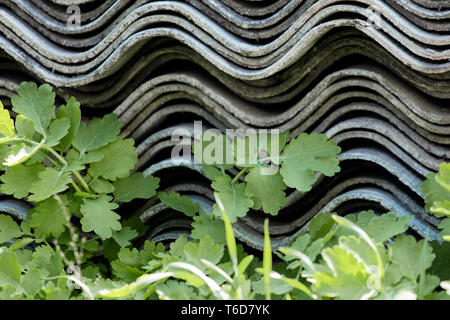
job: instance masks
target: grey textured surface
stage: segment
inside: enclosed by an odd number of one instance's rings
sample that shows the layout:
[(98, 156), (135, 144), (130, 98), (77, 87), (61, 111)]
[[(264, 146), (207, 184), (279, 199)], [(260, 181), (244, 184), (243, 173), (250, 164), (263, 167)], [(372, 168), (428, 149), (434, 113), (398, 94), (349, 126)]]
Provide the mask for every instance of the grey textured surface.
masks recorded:
[[(193, 120), (202, 120), (205, 128), (276, 128), (290, 131), (293, 137), (303, 132), (320, 132), (337, 141), (344, 151), (340, 155), (342, 171), (333, 178), (320, 177), (310, 193), (293, 192), (278, 216), (270, 219), (274, 247), (286, 244), (307, 227), (310, 218), (322, 211), (335, 211), (342, 215), (373, 207), (379, 214), (389, 211), (412, 216), (411, 232), (423, 237), (430, 228), (429, 238), (438, 238), (437, 219), (424, 212), (420, 184), (430, 172), (438, 170), (440, 163), (450, 159), (450, 0), (420, 0), (304, 0), (187, 0), (183, 1), (117, 0), (0, 0), (0, 97), (6, 106), (21, 80), (48, 82), (54, 87), (61, 102), (73, 95), (79, 99), (88, 114), (99, 114), (115, 111), (122, 122), (122, 136), (135, 138), (139, 160), (137, 170), (162, 177), (162, 188), (187, 194), (208, 213), (214, 200), (208, 179), (201, 171), (201, 166), (170, 159), (172, 133), (180, 128), (193, 132)], [(167, 208), (156, 199), (134, 205), (132, 213), (126, 207), (124, 214), (135, 214), (151, 227), (145, 238), (164, 241), (188, 234), (191, 220)], [(257, 249), (262, 249), (264, 213), (252, 211), (234, 225), (236, 235), (242, 242)], [(0, 201), (0, 211), (25, 219), (27, 204), (5, 199)], [(80, 26), (67, 26), (67, 5), (80, 5)], [(375, 12), (378, 23), (376, 29), (371, 21)]]

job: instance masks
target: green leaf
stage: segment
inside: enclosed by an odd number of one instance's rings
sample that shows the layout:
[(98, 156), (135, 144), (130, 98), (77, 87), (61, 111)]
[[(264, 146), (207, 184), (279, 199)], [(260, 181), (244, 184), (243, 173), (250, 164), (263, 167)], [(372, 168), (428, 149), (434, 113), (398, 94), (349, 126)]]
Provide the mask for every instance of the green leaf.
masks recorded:
[(440, 282), (440, 278), (434, 275), (426, 274), (425, 276), (423, 297), (425, 297), (430, 294), (439, 286)]
[(138, 235), (137, 231), (132, 229), (129, 227), (124, 227), (118, 232), (113, 234), (112, 236), (115, 241), (122, 247), (126, 247), (131, 245), (131, 244), (130, 240), (135, 239)]
[(16, 118), (16, 124), (15, 122), (16, 130), (17, 132), (19, 137), (23, 137), (32, 140), (35, 133), (34, 124), (32, 120), (28, 120), (28, 119), (21, 115), (17, 115)]
[(56, 252), (48, 245), (41, 245), (43, 246), (36, 247), (32, 255), (32, 261), (30, 265), (26, 266), (30, 268), (34, 267), (38, 268), (43, 272), (47, 273), (47, 276), (51, 277), (54, 276), (60, 276), (63, 272), (63, 266), (60, 254)]
[(95, 150), (106, 145), (111, 142), (115, 140), (120, 131), (121, 123), (117, 119), (117, 115), (113, 113), (106, 115), (102, 118), (95, 118), (89, 122), (85, 125), (81, 125), (79, 128), (74, 141), (73, 142), (73, 146), (79, 151), (81, 155), (89, 151)]
[(137, 231), (139, 237), (144, 235), (149, 228), (150, 227), (146, 225), (142, 223), (142, 222), (138, 216), (133, 216), (123, 221), (122, 224), (123, 227), (129, 227)]
[(9, 247), (11, 250), (15, 250), (20, 249), (33, 242), (35, 241), (33, 240), (35, 239), (26, 237), (27, 238), (22, 238), (17, 240), (12, 243)]
[(159, 186), (160, 179), (156, 177), (150, 176), (145, 177), (141, 172), (137, 172), (131, 176), (126, 178), (121, 179), (114, 182), (114, 197), (116, 201), (125, 202), (129, 202), (134, 199), (148, 199), (156, 195), (156, 190)]
[[(55, 198), (49, 198), (39, 203), (39, 204), (31, 210), (30, 226), (34, 228), (35, 232), (38, 237), (46, 238), (50, 236), (57, 237), (61, 235), (64, 231), (67, 224), (67, 220), (64, 214), (64, 209)], [(64, 205), (64, 202), (66, 202), (65, 197), (61, 197)], [(70, 215), (69, 214), (68, 210), (66, 210), (66, 214)]]
[[(231, 223), (236, 222), (238, 217), (242, 217), (245, 216), (250, 208), (253, 207), (253, 201), (246, 195), (245, 190), (245, 183), (239, 183), (231, 184), (231, 179), (228, 175), (224, 174), (223, 175), (217, 176), (212, 183), (212, 187), (217, 191), (224, 206), (224, 209)], [(213, 209), (213, 213), (217, 216), (221, 216), (218, 206), (214, 203)]]
[(314, 272), (312, 277), (314, 281), (313, 286), (313, 292), (321, 296), (343, 299), (359, 299), (371, 297), (376, 292), (367, 286), (369, 275), (366, 271), (365, 264), (358, 260), (354, 253), (338, 246), (333, 246), (322, 251), (322, 255), (330, 271), (329, 272), (321, 271)]
[(46, 199), (50, 197), (55, 194), (65, 191), (68, 187), (68, 185), (72, 180), (69, 172), (61, 170), (56, 169), (52, 167), (47, 167), (43, 171), (39, 173), (39, 180), (33, 183), (29, 193), (33, 193), (29, 198), (30, 201), (38, 202)]
[(21, 143), (15, 145), (11, 147), (11, 151), (7, 154), (3, 163), (4, 166), (11, 167), (15, 166), (24, 162), (28, 160), (36, 154), (39, 150), (41, 146), (39, 145), (30, 146), (23, 144), (25, 143)]
[(40, 270), (36, 268), (29, 270), (26, 274), (22, 276), (21, 282), (22, 286), (27, 293), (32, 296), (36, 295), (41, 289), (43, 285), (42, 275)]
[(170, 254), (171, 255), (181, 257), (184, 255), (183, 251), (185, 246), (188, 242), (187, 236), (183, 235), (173, 242), (171, 242), (169, 246), (170, 248), (169, 252)]
[(56, 119), (52, 121), (48, 130), (47, 138), (45, 143), (46, 145), (51, 147), (57, 145), (61, 139), (65, 136), (66, 136), (69, 131), (70, 126), (70, 122), (69, 119), (65, 118), (60, 118), (62, 119)]
[(172, 191), (166, 192), (158, 192), (158, 198), (167, 206), (177, 211), (181, 212), (190, 217), (194, 216), (200, 209), (200, 205), (197, 203), (192, 201), (189, 197), (185, 195), (181, 196), (179, 193)]
[(327, 140), (326, 135), (313, 133), (309, 134), (304, 133), (293, 140), (286, 146), (280, 159), (282, 165), (280, 172), (286, 185), (292, 188), (295, 188), (300, 191), (309, 191), (317, 178), (315, 173), (319, 172), (327, 176), (331, 176), (340, 171), (339, 165), (339, 161), (337, 157), (341, 150), (333, 140)]
[(45, 136), (46, 134), (46, 130), (50, 123), (54, 110), (55, 94), (52, 89), (48, 84), (43, 84), (38, 88), (36, 84), (32, 82), (22, 82), (18, 89), (18, 96), (13, 96), (11, 100), (13, 107), (13, 111), (22, 115), (28, 119), (33, 121), (35, 130)]
[(148, 264), (149, 262), (157, 257), (156, 255), (164, 251), (164, 246), (161, 244), (156, 245), (156, 244), (152, 242), (146, 241), (144, 244), (144, 250), (139, 251), (135, 248), (130, 249), (126, 248), (121, 248), (118, 254), (118, 259), (111, 263), (113, 270), (114, 274), (123, 279), (127, 281), (134, 281), (138, 277), (143, 274), (142, 267)]
[(335, 224), (334, 220), (332, 218), (332, 213), (318, 213), (310, 220), (309, 225), (309, 236), (310, 234), (312, 240), (316, 240), (324, 237), (329, 233), (331, 229)]
[(8, 241), (14, 238), (20, 237), (23, 234), (16, 222), (9, 216), (7, 215), (0, 215), (0, 244)]
[(81, 117), (80, 103), (76, 101), (75, 97), (70, 97), (69, 101), (64, 105), (59, 108), (56, 113), (56, 119), (67, 118), (70, 122), (70, 128), (67, 134), (60, 140), (59, 145), (55, 148), (62, 152), (66, 151), (70, 146), (74, 140), (77, 134), (80, 125)]
[(44, 159), (45, 159), (44, 152), (38, 152), (42, 150), (38, 150), (30, 159), (23, 163), (26, 165), (30, 165), (38, 163), (43, 163)]
[(286, 195), (284, 191), (287, 188), (278, 172), (269, 175), (264, 173), (263, 168), (259, 167), (251, 168), (245, 179), (247, 183), (245, 191), (253, 200), (254, 204), (253, 208), (257, 210), (262, 207), (265, 213), (269, 213), (273, 215), (277, 215), (279, 211), (286, 203)]
[[(365, 264), (368, 268), (372, 266), (377, 267), (378, 263), (376, 254), (375, 253), (367, 242), (362, 239), (362, 238), (354, 236), (340, 236), (339, 239), (339, 246), (351, 252), (361, 261)], [(384, 246), (381, 245), (377, 248), (379, 252), (384, 252)]]
[(192, 224), (193, 230), (192, 228), (191, 237), (194, 239), (201, 239), (206, 236), (208, 236), (217, 244), (225, 244), (226, 239), (225, 241), (224, 223), (222, 219), (218, 219), (201, 212), (197, 215), (194, 215), (193, 218), (194, 222)]
[(10, 116), (9, 111), (4, 109), (3, 105), (0, 101), (0, 133), (5, 136), (9, 137), (14, 136), (15, 132), (14, 131), (14, 123)]
[(449, 191), (450, 191), (450, 163), (441, 163), (439, 172), (436, 174), (435, 179), (442, 187)]
[(162, 298), (173, 300), (196, 300), (200, 299), (194, 288), (188, 285), (184, 282), (173, 280), (169, 280), (162, 283), (157, 284), (156, 289), (158, 291), (163, 295)]
[[(323, 247), (322, 239), (318, 239), (312, 242), (309, 234), (299, 234), (293, 243), (287, 248), (298, 251), (306, 255), (311, 261), (315, 261), (316, 257), (320, 252)], [(289, 262), (288, 269), (296, 269), (300, 267), (302, 263), (297, 257), (290, 255), (283, 255), (285, 256), (280, 256), (284, 261)]]
[[(280, 278), (275, 278), (272, 276), (276, 275), (280, 275), (272, 271), (270, 274), (270, 290), (271, 294), (278, 295), (283, 295), (291, 291), (292, 290), (292, 286), (284, 281)], [(254, 281), (252, 283), (252, 288), (256, 294), (264, 295), (266, 290), (266, 289), (264, 285), (264, 280), (262, 277), (260, 280)]]
[(50, 264), (51, 259), (54, 253), (51, 247), (46, 245), (43, 245), (36, 247), (33, 253), (33, 263), (35, 266)]
[(447, 219), (443, 219), (441, 223), (439, 224), (438, 229), (439, 227), (442, 231), (440, 232), (440, 236), (444, 238), (444, 240), (447, 240), (448, 242), (447, 236), (450, 235), (450, 218), (445, 218)]
[(20, 285), (21, 272), (21, 268), (17, 261), (16, 253), (3, 247), (0, 247), (0, 287), (5, 286), (10, 286), (16, 288), (16, 292), (23, 292), (23, 288)]
[(3, 164), (10, 151), (10, 147), (8, 145), (4, 144), (0, 144), (0, 170), (3, 171), (7, 170), (8, 167), (4, 166)]
[(81, 208), (81, 213), (83, 214), (83, 218), (81, 219), (82, 229), (85, 232), (93, 231), (103, 239), (111, 238), (113, 231), (118, 231), (121, 229), (120, 216), (111, 210), (117, 209), (118, 205), (111, 202), (112, 197), (104, 195), (100, 195), (97, 199), (84, 199)]
[(43, 289), (45, 294), (45, 299), (48, 300), (68, 300), (71, 294), (71, 290), (70, 290), (66, 288), (57, 287), (51, 282), (47, 282), (45, 288)]
[(269, 232), (269, 219), (266, 218), (264, 222), (264, 239), (263, 262), (263, 272), (265, 292), (266, 296), (266, 300), (271, 300), (271, 281), (270, 274), (272, 271), (272, 250)]
[(71, 149), (67, 152), (66, 156), (66, 160), (68, 164), (67, 170), (74, 171), (80, 171), (85, 169), (85, 165), (91, 163), (99, 161), (103, 159), (104, 157), (103, 153), (99, 151), (92, 151), (80, 156), (79, 152), (73, 149)]
[(133, 169), (137, 162), (136, 152), (133, 139), (123, 139), (119, 137), (115, 140), (107, 145), (98, 150), (103, 152), (104, 158), (101, 160), (92, 164), (88, 171), (89, 173), (94, 179), (101, 176), (109, 180), (114, 181), (118, 178), (125, 178), (129, 176), (131, 170)]
[(439, 243), (438, 241), (431, 241), (430, 243), (436, 256), (435, 260), (433, 261), (432, 265), (429, 270), (429, 273), (436, 275), (441, 279), (450, 279), (450, 270), (449, 266), (450, 256), (450, 243), (448, 242)]
[(16, 293), (16, 288), (12, 286), (6, 285), (5, 287), (4, 285), (0, 291), (0, 300), (13, 300), (17, 299), (18, 298), (16, 297), (21, 295)]
[[(289, 291), (290, 291), (292, 287), (300, 291), (305, 294), (309, 297), (312, 298), (314, 297), (308, 287), (304, 284), (296, 279), (288, 278), (279, 274), (276, 274), (276, 279), (274, 280), (278, 281), (280, 280), (283, 282), (288, 285)], [(271, 290), (275, 293), (277, 289), (279, 293), (280, 291), (284, 293), (286, 289), (282, 291), (276, 287), (272, 286)], [(273, 281), (273, 274), (275, 273), (271, 273), (272, 279)], [(279, 284), (278, 287), (282, 287)]]
[[(441, 186), (435, 179), (435, 174), (429, 174), (426, 180), (421, 183), (421, 187), (422, 193), (426, 196), (425, 203), (425, 207), (426, 211), (431, 213), (431, 208), (436, 201), (445, 201), (450, 199), (450, 191)], [(439, 217), (441, 215), (434, 213)]]
[(202, 270), (207, 270), (205, 266), (201, 261), (201, 259), (205, 259), (209, 261), (214, 264), (218, 264), (220, 262), (224, 252), (224, 245), (216, 244), (207, 236), (200, 240), (198, 244), (192, 242), (188, 242), (185, 246), (183, 251), (188, 261), (190, 262)]
[(165, 246), (161, 243), (159, 243), (151, 242), (147, 240), (144, 244), (144, 249), (140, 251), (140, 261), (142, 265), (146, 264), (150, 261), (155, 258), (157, 254), (165, 251)]
[(99, 274), (100, 273), (100, 269), (98, 266), (92, 265), (90, 265), (82, 269), (82, 276), (87, 278), (91, 280), (95, 280)]
[(238, 271), (238, 255), (235, 236), (233, 230), (232, 225), (226, 212), (222, 201), (219, 194), (215, 192), (214, 197), (216, 201), (216, 205), (219, 209), (222, 216), (222, 221), (223, 219), (225, 230), (225, 238), (227, 246), (230, 259), (232, 263), (235, 274), (239, 276), (237, 273)]
[(202, 165), (202, 171), (207, 175), (210, 180), (214, 180), (216, 176), (221, 175), (222, 173), (220, 170), (213, 166), (208, 166), (204, 165), (203, 167)]
[(416, 241), (413, 236), (400, 235), (396, 237), (394, 242), (388, 245), (392, 251), (392, 262), (398, 266), (402, 275), (411, 280), (415, 281), (422, 272), (430, 268), (435, 257), (431, 246), (424, 240)]
[[(309, 234), (301, 234), (295, 239), (294, 243), (293, 241), (289, 247), (289, 248), (302, 252), (303, 252), (306, 250), (307, 246), (310, 242), (311, 237), (310, 236)], [(289, 260), (292, 260), (293, 258), (294, 257), (290, 257)]]
[(9, 168), (7, 172), (0, 176), (0, 180), (3, 182), (0, 186), (0, 191), (5, 194), (9, 194), (14, 196), (15, 198), (20, 199), (24, 198), (28, 195), (31, 188), (33, 184), (39, 180), (39, 174), (45, 169), (45, 165), (39, 164), (27, 165), (19, 164), (19, 165)]
[(356, 224), (364, 230), (375, 242), (382, 243), (395, 236), (403, 233), (407, 230), (412, 217), (404, 216), (398, 217), (395, 213), (391, 212), (386, 213), (379, 216), (375, 215), (373, 211), (369, 210), (370, 211), (364, 211), (358, 214), (358, 216)]
[(95, 192), (100, 193), (111, 193), (116, 190), (115, 189), (114, 185), (110, 182), (104, 179), (100, 178), (97, 178), (89, 182), (89, 185)]
[(430, 212), (437, 216), (450, 216), (450, 201), (448, 200), (444, 200), (446, 201), (435, 201), (431, 207), (430, 208)]

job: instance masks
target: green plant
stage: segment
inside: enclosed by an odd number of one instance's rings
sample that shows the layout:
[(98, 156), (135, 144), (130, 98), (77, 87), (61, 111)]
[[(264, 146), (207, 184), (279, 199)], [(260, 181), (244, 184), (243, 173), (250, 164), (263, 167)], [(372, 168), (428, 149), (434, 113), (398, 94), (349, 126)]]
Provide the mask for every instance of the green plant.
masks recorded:
[(429, 174), (426, 179), (421, 185), (422, 192), (427, 196), (425, 200), (425, 210), (439, 218), (444, 218), (439, 227), (442, 231), (440, 235), (446, 240), (450, 240), (450, 163), (442, 163), (439, 172), (436, 174)]
[[(326, 135), (314, 133), (310, 134), (304, 133), (287, 143), (288, 134), (251, 132), (244, 137), (235, 136), (231, 138), (224, 135), (216, 135), (204, 134), (193, 144), (194, 158), (201, 163), (210, 163), (203, 166), (203, 171), (212, 181), (211, 187), (223, 198), (224, 207), (232, 223), (238, 218), (246, 215), (250, 208), (273, 215), (277, 215), (279, 211), (286, 203), (286, 195), (285, 190), (289, 187), (304, 192), (309, 191), (317, 179), (317, 174), (320, 173), (326, 176), (332, 176), (340, 170), (337, 156), (341, 150), (334, 141), (327, 139)], [(232, 178), (226, 171), (236, 167), (240, 171)], [(217, 204), (213, 208), (213, 214), (219, 216)], [(208, 149), (212, 155), (205, 154)]]
[[(450, 241), (450, 163), (442, 163), (439, 172), (436, 174), (429, 174), (426, 179), (421, 185), (422, 192), (427, 196), (425, 200), (425, 210), (439, 218), (443, 218), (439, 226), (441, 230), (440, 236), (445, 240)], [(450, 280), (448, 281), (442, 281), (441, 285), (447, 292), (450, 296)], [(447, 253), (445, 250), (443, 254)], [(448, 267), (448, 260), (446, 264)]]
[[(334, 141), (330, 140), (323, 134), (303, 134), (287, 143), (289, 133), (260, 133), (252, 132), (244, 137), (235, 136), (232, 140), (225, 135), (213, 134), (203, 134), (192, 146), (194, 157), (198, 162), (209, 163), (203, 165), (203, 171), (211, 180), (211, 186), (222, 201), (224, 208), (231, 223), (236, 222), (239, 217), (244, 217), (250, 209), (259, 210), (272, 215), (276, 215), (286, 203), (286, 194), (285, 190), (289, 187), (302, 191), (309, 191), (317, 179), (318, 172), (326, 176), (331, 176), (340, 171), (338, 156), (341, 150)], [(181, 212), (194, 219), (192, 235), (193, 239), (201, 239), (206, 234), (219, 243), (224, 243), (225, 238), (223, 222), (216, 218), (221, 216), (218, 204), (213, 205), (212, 213), (208, 215), (200, 210), (200, 206), (186, 197), (169, 190), (169, 192), (158, 192), (159, 199), (167, 206)], [(234, 177), (230, 177), (230, 170), (237, 167), (238, 171)]]
[[(133, 140), (119, 137), (120, 123), (114, 114), (94, 119), (86, 124), (81, 123), (80, 105), (73, 97), (55, 111), (55, 95), (47, 84), (37, 87), (35, 83), (26, 82), (19, 85), (18, 94), (12, 98), (12, 109), (17, 115), (15, 121), (11, 119), (8, 111), (0, 104), (0, 153), (1, 167), (5, 172), (0, 177), (0, 192), (11, 195), (19, 199), (25, 198), (35, 204), (28, 214), (27, 220), (18, 225), (10, 216), (0, 216), (0, 244), (16, 239), (9, 249), (2, 247), (3, 259), (8, 259), (10, 266), (15, 265), (14, 283), (18, 283), (16, 261), (26, 251), (14, 252), (14, 248), (32, 244), (44, 244), (55, 239), (53, 248), (47, 245), (41, 246), (46, 253), (46, 264), (53, 258), (55, 266), (52, 270), (24, 265), (25, 261), (21, 262), (22, 281), (41, 278), (61, 276), (63, 264), (67, 264), (71, 272), (79, 276), (82, 264), (89, 264), (89, 258), (98, 253), (101, 242), (106, 248), (129, 246), (131, 240), (137, 237), (139, 233), (135, 228), (143, 228), (134, 220), (120, 221), (121, 217), (114, 211), (120, 202), (128, 202), (136, 198), (149, 198), (155, 195), (160, 179), (150, 176), (145, 178), (141, 173), (129, 174), (137, 162)], [(26, 253), (31, 260), (40, 258), (36, 256), (40, 251), (36, 249), (33, 253)], [(15, 292), (31, 296), (27, 290), (17, 287)]]

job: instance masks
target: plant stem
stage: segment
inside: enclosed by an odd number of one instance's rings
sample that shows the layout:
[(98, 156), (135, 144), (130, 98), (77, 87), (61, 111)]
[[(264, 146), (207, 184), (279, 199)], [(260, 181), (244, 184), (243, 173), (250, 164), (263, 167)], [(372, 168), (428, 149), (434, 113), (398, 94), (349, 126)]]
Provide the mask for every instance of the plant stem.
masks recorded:
[(56, 152), (53, 148), (45, 146), (42, 146), (43, 149), (49, 152), (62, 163), (64, 167), (67, 167), (68, 164), (66, 160)]
[(71, 183), (71, 184), (77, 192), (81, 193), (82, 192), (80, 188), (78, 186), (73, 180)]
[(73, 173), (77, 179), (81, 184), (85, 190), (89, 193), (91, 193), (91, 191), (89, 186), (78, 171), (73, 171)]
[(248, 167), (246, 167), (242, 169), (234, 178), (231, 182), (231, 184), (235, 184), (244, 173), (245, 175), (245, 173), (248, 169)]
[[(21, 141), (28, 143), (34, 146), (40, 146), (40, 149), (47, 151), (53, 155), (63, 166), (65, 169), (68, 165), (67, 161), (57, 152), (52, 148), (28, 139), (16, 137), (6, 137), (8, 138), (4, 138), (0, 139), (0, 144), (8, 142)], [(70, 170), (88, 193), (92, 193), (88, 185), (79, 172), (75, 170)], [(52, 163), (55, 164), (53, 160), (51, 158)]]
[[(75, 170), (72, 171), (72, 172), (77, 179), (81, 184), (85, 190), (89, 193), (91, 193), (91, 191), (88, 185), (83, 178), (79, 172)], [(62, 163), (65, 168), (67, 165), (67, 161), (54, 150), (52, 148), (44, 146), (43, 148), (51, 153)]]
[(50, 157), (45, 153), (40, 150), (39, 151), (40, 153), (55, 166), (58, 167), (60, 167), (59, 164)]

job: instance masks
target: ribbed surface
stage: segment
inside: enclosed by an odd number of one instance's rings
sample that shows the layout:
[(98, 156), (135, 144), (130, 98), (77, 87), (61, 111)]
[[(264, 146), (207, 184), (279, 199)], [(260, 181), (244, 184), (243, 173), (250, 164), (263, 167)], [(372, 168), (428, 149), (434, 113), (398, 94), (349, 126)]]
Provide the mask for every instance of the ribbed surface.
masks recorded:
[[(179, 127), (193, 130), (193, 120), (202, 120), (205, 126), (220, 128), (277, 128), (291, 131), (293, 136), (305, 131), (325, 133), (342, 147), (341, 172), (333, 178), (321, 179), (307, 195), (296, 192), (289, 195), (287, 206), (270, 222), (274, 245), (286, 244), (317, 212), (333, 210), (346, 214), (371, 207), (415, 216), (410, 227), (423, 237), (431, 227), (430, 238), (436, 237), (436, 220), (425, 213), (419, 185), (427, 174), (437, 170), (440, 163), (450, 159), (450, 1), (421, 0), (351, 1), (327, 0), (197, 0), (175, 1), (83, 0), (0, 0), (0, 98), (10, 97), (22, 80), (52, 83), (61, 101), (73, 94), (90, 114), (100, 114), (115, 110), (123, 124), (123, 135), (136, 139), (140, 161), (138, 170), (161, 177), (163, 187), (186, 193), (208, 210), (212, 202), (212, 191), (200, 167), (189, 163), (173, 163), (170, 158), (172, 132)], [(137, 213), (152, 227), (147, 237), (159, 240), (175, 238), (189, 229), (190, 220), (170, 211), (155, 200), (123, 208), (125, 214)], [(238, 238), (255, 248), (261, 248), (264, 213), (252, 212), (234, 226)], [(81, 25), (74, 27), (66, 25), (68, 4), (79, 5)]]

